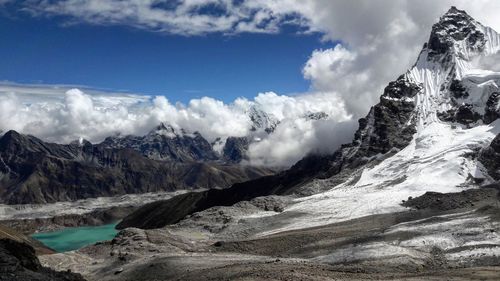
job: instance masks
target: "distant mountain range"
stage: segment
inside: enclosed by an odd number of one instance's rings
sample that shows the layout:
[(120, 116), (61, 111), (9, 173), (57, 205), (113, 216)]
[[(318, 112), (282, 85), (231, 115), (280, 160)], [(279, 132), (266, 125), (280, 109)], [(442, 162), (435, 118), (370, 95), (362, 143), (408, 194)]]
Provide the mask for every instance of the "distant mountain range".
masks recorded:
[(98, 145), (82, 140), (65, 145), (45, 142), (33, 136), (20, 134), (14, 131), (8, 131), (0, 139), (0, 202), (11, 204), (42, 203), (73, 200), (96, 197), (160, 191), (170, 191), (182, 189), (217, 188), (227, 187), (235, 183), (274, 173), (272, 169), (242, 165), (226, 162), (213, 150), (211, 145), (199, 134), (178, 134), (171, 128), (162, 124), (145, 136), (110, 137)]
[(162, 123), (153, 130), (144, 136), (136, 136), (130, 135), (122, 137), (108, 137), (98, 146), (108, 149), (133, 149), (149, 159), (163, 161), (170, 161), (182, 163), (198, 161), (204, 162), (220, 160), (219, 156), (213, 149), (211, 144), (198, 132), (191, 133), (187, 133), (183, 130), (177, 131), (171, 126)]

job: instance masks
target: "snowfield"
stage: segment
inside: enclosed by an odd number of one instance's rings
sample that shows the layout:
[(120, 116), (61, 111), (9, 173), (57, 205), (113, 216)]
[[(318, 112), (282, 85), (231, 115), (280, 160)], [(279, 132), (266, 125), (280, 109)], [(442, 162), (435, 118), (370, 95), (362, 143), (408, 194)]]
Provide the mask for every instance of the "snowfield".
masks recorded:
[[(440, 122), (434, 122), (424, 127), (406, 148), (372, 168), (365, 169), (356, 184), (344, 183), (334, 187), (329, 191), (307, 197), (296, 199), (293, 205), (285, 209), (285, 212), (296, 212), (302, 214), (299, 218), (291, 220), (286, 227), (262, 233), (264, 235), (295, 229), (318, 226), (357, 218), (369, 215), (397, 212), (407, 210), (399, 204), (404, 200), (422, 195), (429, 190), (443, 193), (458, 192), (475, 186), (469, 182), (471, 177), (488, 179), (479, 163), (467, 158), (465, 154), (473, 152), (473, 149), (485, 146), (500, 132), (500, 121), (498, 120), (490, 125), (485, 125), (467, 129)], [(328, 184), (328, 180), (317, 180), (311, 184), (318, 185)]]

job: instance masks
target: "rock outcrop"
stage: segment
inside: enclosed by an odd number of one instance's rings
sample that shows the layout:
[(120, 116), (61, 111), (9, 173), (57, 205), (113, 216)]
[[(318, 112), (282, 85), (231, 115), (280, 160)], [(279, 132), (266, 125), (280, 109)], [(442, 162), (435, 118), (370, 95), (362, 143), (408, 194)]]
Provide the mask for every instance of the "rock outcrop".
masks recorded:
[(79, 274), (68, 272), (58, 272), (42, 266), (35, 254), (35, 250), (27, 244), (8, 239), (1, 238), (0, 241), (0, 280), (4, 281), (24, 281), (28, 280), (53, 281), (84, 281), (85, 279)]
[(223, 150), (223, 157), (226, 161), (231, 162), (238, 163), (244, 160), (248, 160), (247, 153), (250, 143), (247, 137), (229, 137), (226, 141)]
[(487, 170), (489, 175), (496, 181), (500, 181), (500, 134), (493, 139), (490, 145), (482, 150), (479, 155), (479, 160)]

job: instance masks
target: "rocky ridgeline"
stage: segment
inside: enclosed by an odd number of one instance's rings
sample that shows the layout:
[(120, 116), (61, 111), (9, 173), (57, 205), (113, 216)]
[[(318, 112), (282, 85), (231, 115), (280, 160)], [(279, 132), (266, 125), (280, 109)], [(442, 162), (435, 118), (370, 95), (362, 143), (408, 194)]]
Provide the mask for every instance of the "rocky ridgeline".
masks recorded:
[(122, 137), (107, 137), (99, 146), (110, 149), (133, 149), (150, 159), (164, 161), (186, 162), (201, 161), (213, 161), (218, 160), (218, 155), (212, 148), (211, 144), (197, 132), (189, 134), (182, 130), (178, 133), (173, 127), (162, 123), (153, 130), (144, 136), (138, 136), (130, 135)]
[[(197, 146), (198, 141), (207, 144), (197, 136), (193, 138), (186, 136), (170, 139), (149, 135), (142, 139), (127, 138), (116, 142), (116, 146), (110, 145), (110, 141), (95, 145), (85, 141), (64, 145), (44, 142), (34, 136), (24, 135), (9, 130), (0, 139), (0, 202), (11, 204), (44, 203), (137, 193), (220, 187), (226, 187), (235, 183), (270, 174), (271, 170), (263, 168), (221, 163), (213, 160), (213, 153), (202, 150), (204, 146)], [(120, 146), (125, 142), (138, 141), (130, 148)]]

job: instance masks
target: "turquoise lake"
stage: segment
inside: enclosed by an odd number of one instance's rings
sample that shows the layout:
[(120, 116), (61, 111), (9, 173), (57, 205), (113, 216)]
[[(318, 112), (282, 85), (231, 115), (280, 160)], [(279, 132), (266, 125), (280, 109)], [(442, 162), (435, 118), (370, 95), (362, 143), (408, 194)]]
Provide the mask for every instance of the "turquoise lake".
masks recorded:
[(74, 250), (93, 244), (100, 241), (111, 240), (117, 234), (117, 230), (115, 229), (116, 223), (110, 224), (99, 226), (91, 226), (67, 228), (60, 230), (51, 232), (37, 233), (33, 234), (32, 237), (58, 252), (62, 252)]

